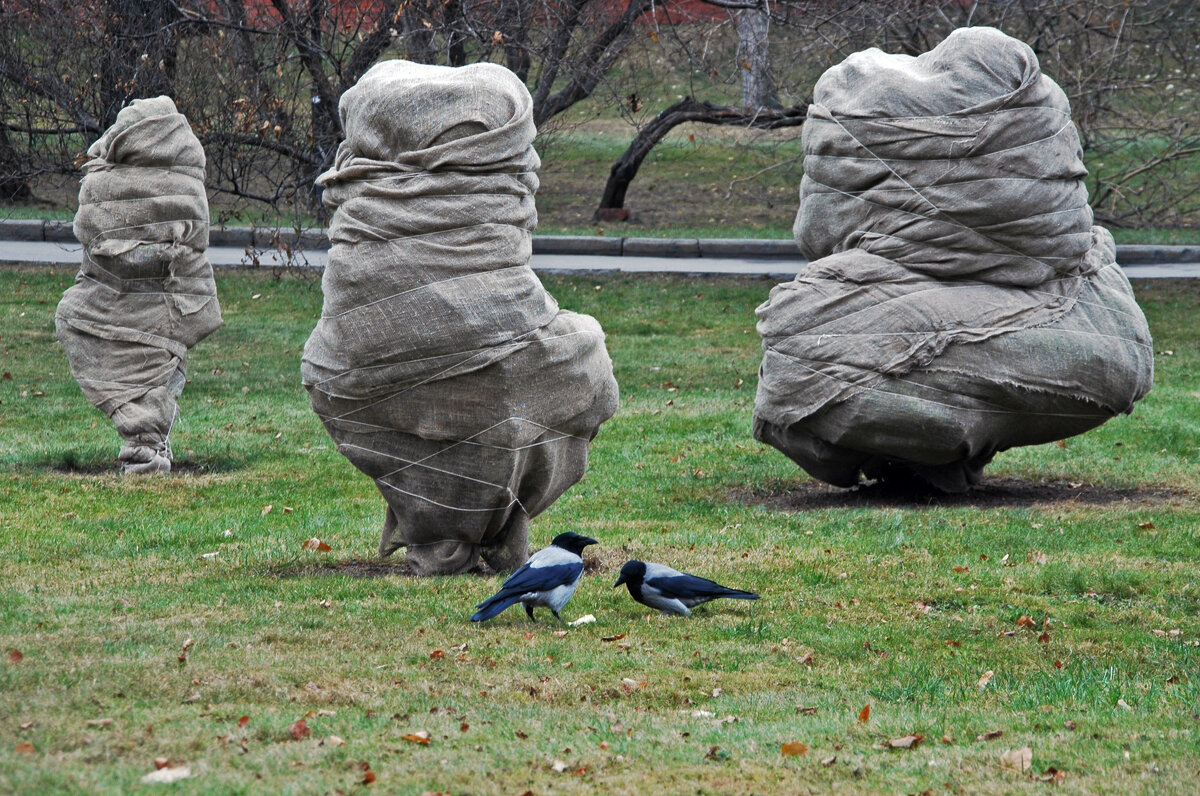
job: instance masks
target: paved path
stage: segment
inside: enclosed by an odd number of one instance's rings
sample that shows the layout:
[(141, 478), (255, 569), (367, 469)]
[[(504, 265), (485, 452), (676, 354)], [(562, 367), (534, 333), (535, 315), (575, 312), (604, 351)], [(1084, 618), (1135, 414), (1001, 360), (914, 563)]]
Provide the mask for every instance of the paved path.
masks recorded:
[[(790, 279), (806, 262), (802, 260), (764, 259), (729, 257), (670, 257), (550, 254), (534, 254), (532, 261), (534, 270), (549, 273), (665, 273), (699, 275), (767, 276), (779, 280)], [(31, 241), (0, 241), (0, 262), (16, 262), (77, 267), (81, 259), (79, 243)], [(1123, 266), (1129, 279), (1164, 278), (1200, 278), (1200, 262)], [(209, 260), (216, 266), (238, 267), (251, 264), (244, 247), (216, 246), (208, 249)], [(324, 267), (327, 262), (327, 252), (322, 249), (311, 249), (304, 253), (305, 263), (312, 267)], [(284, 264), (278, 252), (269, 250), (258, 253), (259, 266), (270, 267)]]

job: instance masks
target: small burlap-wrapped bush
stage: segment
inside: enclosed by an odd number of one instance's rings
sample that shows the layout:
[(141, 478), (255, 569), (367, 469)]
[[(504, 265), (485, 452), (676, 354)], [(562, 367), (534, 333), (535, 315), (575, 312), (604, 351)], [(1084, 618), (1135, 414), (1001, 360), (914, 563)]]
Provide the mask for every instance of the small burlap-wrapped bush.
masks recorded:
[(124, 442), (118, 457), (126, 473), (169, 473), (172, 461), (169, 434), (178, 416), (177, 400), (185, 384), (188, 349), (222, 325), (211, 266), (204, 255), (208, 245), (209, 217), (204, 181), (206, 156), (187, 120), (167, 97), (136, 100), (120, 111), (114, 124), (88, 150), (73, 229), (83, 248), (82, 264), (74, 285), (65, 292), (56, 312), (57, 335), (66, 351), (73, 375), (88, 399), (111, 418)]
[(997, 451), (1076, 435), (1130, 409), (1151, 387), (1154, 360), (1147, 324), (1116, 261), (1111, 234), (1092, 225), (1079, 140), (1063, 90), (1043, 74), (1030, 47), (993, 28), (958, 29), (934, 50), (917, 58), (871, 50), (855, 54), (820, 77), (803, 134), (805, 165), (794, 235), (810, 262), (792, 282), (778, 285), (757, 312), (764, 350), (754, 416), (754, 435), (784, 452), (812, 476), (835, 485), (852, 486), (860, 478), (917, 478), (946, 491), (965, 491)]
[(560, 309), (530, 268), (537, 166), (530, 94), (517, 77), (503, 67), (484, 63), (454, 69), (390, 60), (374, 66), (341, 99), (339, 109), (345, 136), (333, 167), (318, 178), (326, 205), (332, 212), (330, 261), (323, 278), (324, 309), (304, 349), (302, 376), (314, 409), (343, 454), (374, 481), (388, 504), (379, 552), (385, 556), (404, 546), (410, 567), (420, 575), (466, 572), (482, 558), (495, 570), (510, 569), (526, 560), (529, 521), (585, 474), (589, 442), (617, 407), (618, 393), (601, 328), (593, 318)]

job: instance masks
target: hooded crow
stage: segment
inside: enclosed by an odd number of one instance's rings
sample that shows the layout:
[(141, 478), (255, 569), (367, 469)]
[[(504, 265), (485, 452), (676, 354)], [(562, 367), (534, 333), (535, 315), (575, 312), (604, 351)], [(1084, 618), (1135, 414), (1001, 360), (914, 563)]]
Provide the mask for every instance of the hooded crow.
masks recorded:
[(667, 613), (690, 616), (691, 608), (715, 599), (722, 598), (753, 600), (759, 599), (759, 595), (748, 591), (728, 588), (705, 578), (681, 572), (664, 565), (632, 560), (623, 565), (614, 589), (624, 583), (635, 601)]
[(499, 592), (476, 606), (479, 610), (469, 618), (476, 623), (493, 618), (512, 605), (521, 601), (531, 621), (535, 621), (533, 611), (534, 606), (548, 607), (561, 622), (559, 613), (574, 593), (583, 572), (582, 550), (587, 546), (597, 544), (597, 540), (571, 532), (566, 532), (555, 537), (549, 546), (532, 555), (524, 564), (505, 580)]

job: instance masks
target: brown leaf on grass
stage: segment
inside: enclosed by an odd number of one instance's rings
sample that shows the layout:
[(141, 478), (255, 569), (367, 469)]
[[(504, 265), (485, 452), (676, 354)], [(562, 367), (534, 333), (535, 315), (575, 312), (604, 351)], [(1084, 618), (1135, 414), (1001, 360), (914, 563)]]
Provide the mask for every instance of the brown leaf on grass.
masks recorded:
[(30, 742), (23, 742), (16, 745), (14, 752), (18, 754), (31, 754), (36, 752), (35, 747)]
[(239, 718), (237, 725), (237, 729), (244, 729), (248, 725), (250, 721), (250, 717), (248, 715), (244, 715)]
[(1017, 621), (1017, 626), (1028, 628), (1032, 628), (1036, 626), (1036, 622), (1028, 615), (1021, 615)]
[(977, 735), (977, 740), (984, 741), (992, 740), (1004, 736), (1004, 730), (991, 730)]
[(113, 722), (112, 718), (105, 717), (86, 721), (88, 726), (99, 727), (109, 727)]
[(306, 717), (302, 717), (288, 727), (289, 735), (296, 740), (300, 740), (311, 734), (311, 729), (307, 726)]
[(952, 568), (952, 572), (959, 573), (966, 573), (970, 572), (970, 567), (961, 565), (957, 565)]
[(1043, 632), (1038, 638), (1038, 642), (1044, 644), (1049, 643), (1050, 639), (1049, 633)]
[(285, 514), (289, 514), (293, 512), (295, 510), (291, 507), (287, 506), (283, 506), (281, 511)]
[(868, 703), (861, 709), (858, 715), (858, 723), (865, 723), (869, 720), (870, 714), (870, 704)]
[(35, 726), (35, 722), (31, 721), (27, 721), (18, 726), (20, 730), (26, 730), (30, 729)]
[(784, 756), (802, 756), (806, 754), (808, 750), (808, 746), (801, 742), (795, 741), (786, 743), (781, 746), (781, 754)]
[(1064, 782), (1066, 775), (1065, 771), (1060, 770), (1053, 767), (1048, 767), (1041, 776), (1036, 778), (1041, 782), (1050, 784), (1055, 786), (1060, 785)]
[(465, 722), (460, 723), (460, 732), (467, 732), (470, 727), (469, 723)]
[(524, 740), (529, 738), (528, 734), (520, 730), (514, 730), (514, 735), (519, 739)]
[(1030, 746), (1025, 746), (1015, 749), (1010, 749), (1001, 754), (1000, 759), (1001, 765), (1007, 768), (1012, 768), (1022, 772), (1026, 771), (1030, 768), (1032, 759), (1032, 750)]
[(320, 552), (330, 552), (332, 547), (318, 538), (316, 537), (311, 537), (302, 543), (302, 549), (305, 550)]
[(327, 743), (331, 746), (341, 746), (346, 744), (345, 740), (339, 736), (335, 735), (330, 735), (327, 740)]
[(434, 649), (429, 655), (430, 658), (436, 660), (445, 658), (446, 654), (444, 650), (438, 649)]
[(949, 646), (955, 647), (957, 648), (962, 646), (962, 642), (955, 640), (945, 640), (945, 644)]
[(838, 756), (834, 755), (829, 757), (824, 758), (819, 762), (824, 767), (828, 767), (834, 765), (837, 761), (837, 757)]
[(368, 785), (376, 781), (376, 775), (370, 768), (369, 762), (364, 761), (362, 764), (363, 778), (359, 781), (364, 785)]
[(12, 649), (9, 654), (8, 657), (9, 662), (14, 664), (19, 663), (23, 660), (24, 654), (20, 650), (16, 649)]
[(423, 745), (427, 745), (430, 744), (430, 733), (424, 730), (420, 730), (415, 732), (406, 734), (402, 736), (402, 740)]
[(1148, 521), (1140, 523), (1136, 526), (1140, 529), (1147, 530), (1155, 529), (1155, 524), (1151, 521)]
[(263, 506), (261, 510), (261, 515), (264, 516), (270, 513), (273, 509), (273, 504), (268, 504)]
[(165, 757), (156, 757), (153, 761), (156, 770), (157, 770), (169, 767), (170, 762), (169, 758)]
[(799, 705), (795, 708), (797, 713), (803, 715), (812, 715), (816, 714), (818, 710), (818, 706), (807, 706)]
[(1064, 725), (1065, 729), (1074, 731), (1077, 727), (1077, 723), (1072, 720), (1065, 720)]
[(1061, 669), (1064, 667), (1064, 663), (1060, 660), (1056, 660), (1055, 659), (1054, 664), (1056, 668)]
[(993, 670), (988, 670), (978, 679), (977, 687), (981, 690), (985, 689), (996, 674)]
[(910, 734), (897, 738), (890, 739), (887, 743), (887, 746), (893, 749), (908, 749), (917, 747), (925, 737), (920, 734)]
[(1065, 440), (1059, 440), (1056, 442), (1056, 446), (1062, 448), (1066, 448), (1067, 444)]
[(617, 635), (602, 637), (601, 640), (603, 642), (611, 642), (620, 640), (626, 637), (626, 633), (617, 634)]

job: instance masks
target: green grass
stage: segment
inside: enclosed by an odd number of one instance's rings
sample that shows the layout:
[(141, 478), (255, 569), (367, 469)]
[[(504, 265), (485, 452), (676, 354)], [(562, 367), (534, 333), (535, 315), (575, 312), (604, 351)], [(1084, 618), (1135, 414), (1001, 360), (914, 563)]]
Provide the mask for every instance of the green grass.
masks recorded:
[[(1052, 767), (1066, 771), (1062, 792), (1192, 793), (1197, 783), (1200, 681), (1200, 418), (1195, 411), (1200, 352), (1196, 282), (1135, 284), (1159, 349), (1155, 388), (1134, 413), (1065, 443), (1006, 452), (988, 470), (990, 478), (1056, 491), (1059, 501), (854, 506), (813, 485), (782, 456), (748, 435), (760, 347), (752, 315), (772, 284), (761, 280), (549, 277), (546, 282), (564, 307), (592, 313), (604, 323), (622, 392), (622, 409), (594, 441), (589, 475), (532, 524), (536, 547), (564, 529), (589, 533), (602, 542), (586, 552), (590, 570), (564, 615), (595, 614), (597, 623), (566, 630), (511, 610), (482, 627), (466, 621), (474, 604), (494, 591), (499, 578), (409, 578), (372, 559), (384, 510), (376, 489), (337, 454), (309, 407), (298, 377), (300, 349), (320, 310), (319, 289), (250, 272), (218, 279), (226, 326), (194, 349), (174, 445), (182, 466), (169, 478), (123, 479), (112, 473), (117, 435), (74, 385), (53, 332), (53, 308), (72, 273), (0, 270), (0, 653), (0, 792), (137, 793), (156, 756), (192, 767), (174, 793), (361, 793), (364, 762), (378, 779), (364, 791), (453, 794), (875, 792), (1036, 793), (1049, 787), (1028, 778)], [(761, 602), (714, 604), (688, 620), (656, 616), (610, 586), (629, 557), (661, 561), (763, 593)], [(1033, 769), (1023, 775), (1000, 765), (1005, 750), (1032, 746)], [(911, 733), (925, 736), (916, 750), (883, 750), (880, 743)], [(300, 549), (314, 535), (334, 548), (326, 555)], [(288, 727), (305, 716), (312, 735), (293, 740)], [(807, 755), (785, 758), (781, 745), (806, 743)], [(431, 734), (428, 746), (403, 739), (418, 730)], [(807, 494), (809, 509), (785, 509)]]

